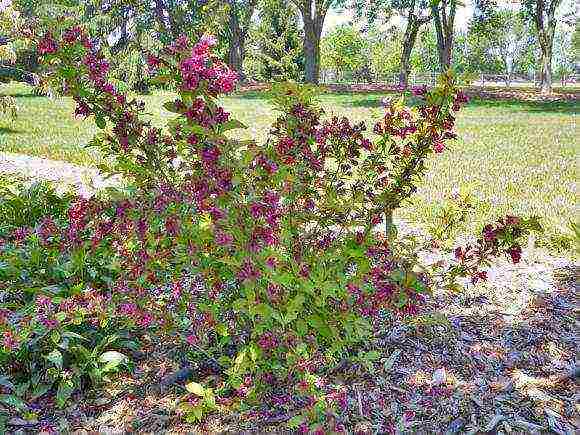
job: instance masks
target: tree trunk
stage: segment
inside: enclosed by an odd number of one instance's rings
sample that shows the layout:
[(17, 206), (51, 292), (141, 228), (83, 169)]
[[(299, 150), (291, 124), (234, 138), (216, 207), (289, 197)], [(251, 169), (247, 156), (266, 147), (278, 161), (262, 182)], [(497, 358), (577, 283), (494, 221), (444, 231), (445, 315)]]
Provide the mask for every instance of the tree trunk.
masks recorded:
[(320, 41), (321, 29), (317, 29), (315, 23), (311, 20), (304, 18), (304, 37), (303, 46), (305, 61), (305, 81), (308, 83), (318, 84), (320, 76)]
[(410, 72), (410, 59), (413, 48), (415, 43), (419, 28), (419, 26), (410, 16), (407, 26), (404, 37), (402, 53), (401, 58), (399, 80), (399, 85), (406, 89), (408, 86), (408, 80)]
[(456, 0), (441, 0), (440, 2), (432, 5), (431, 8), (434, 21), (437, 38), (438, 55), (441, 71), (444, 71), (450, 68), (451, 64), (454, 35), (454, 24), (457, 2)]
[(536, 0), (535, 8), (533, 15), (540, 47), (540, 85), (542, 94), (548, 94), (552, 92), (552, 70), (551, 66), (552, 58), (553, 43), (556, 24), (555, 14), (557, 6), (561, 3), (561, 0), (552, 0), (548, 3), (543, 0)]
[(552, 69), (551, 65), (552, 57), (552, 49), (551, 45), (549, 46), (542, 46), (541, 49), (540, 76), (541, 90), (540, 90), (542, 94), (550, 94), (552, 91)]
[(228, 50), (228, 63), (231, 68), (237, 72), (240, 81), (244, 81), (243, 70), (243, 62), (241, 34), (242, 34), (236, 8), (232, 6), (230, 9), (229, 20), (230, 40)]

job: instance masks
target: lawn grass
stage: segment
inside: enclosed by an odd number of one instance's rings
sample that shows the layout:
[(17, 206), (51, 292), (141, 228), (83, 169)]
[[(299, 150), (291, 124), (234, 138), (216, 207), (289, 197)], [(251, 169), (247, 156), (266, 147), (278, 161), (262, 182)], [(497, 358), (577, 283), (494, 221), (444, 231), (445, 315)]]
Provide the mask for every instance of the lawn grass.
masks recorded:
[[(434, 212), (433, 204), (445, 198), (454, 187), (470, 187), (477, 198), (474, 220), (471, 231), (501, 214), (538, 215), (544, 218), (546, 233), (540, 240), (554, 248), (566, 242), (562, 235), (570, 232), (568, 223), (576, 217), (576, 182), (578, 178), (579, 130), (575, 119), (580, 110), (578, 102), (487, 101), (475, 99), (459, 114), (457, 129), (460, 139), (452, 145), (453, 151), (433, 157), (426, 179), (413, 201), (400, 212), (402, 216), (422, 224), (432, 223)], [(32, 95), (25, 85), (11, 85), (3, 92), (16, 96), (20, 114), (15, 121), (2, 120), (0, 124), (0, 151), (22, 153), (88, 165), (98, 163), (98, 153), (83, 147), (97, 130), (92, 121), (75, 120), (72, 115), (73, 103), (67, 99), (52, 100)], [(276, 114), (266, 100), (265, 93), (252, 92), (223, 98), (223, 105), (250, 128), (239, 135), (246, 138), (264, 139)], [(363, 94), (340, 93), (321, 95), (321, 102), (328, 114), (347, 116), (354, 121), (366, 120), (369, 127), (381, 116), (381, 99), (386, 95), (377, 93)], [(164, 117), (171, 115), (160, 106), (171, 96), (167, 93), (157, 93), (143, 97), (154, 122), (162, 125)]]

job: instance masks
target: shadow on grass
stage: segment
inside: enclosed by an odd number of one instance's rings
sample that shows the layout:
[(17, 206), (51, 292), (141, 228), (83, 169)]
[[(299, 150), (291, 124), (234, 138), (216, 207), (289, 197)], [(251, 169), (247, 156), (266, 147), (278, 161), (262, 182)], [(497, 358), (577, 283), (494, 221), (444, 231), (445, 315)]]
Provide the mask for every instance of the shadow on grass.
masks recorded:
[(555, 101), (551, 102), (543, 101), (525, 101), (516, 99), (504, 100), (497, 100), (481, 98), (471, 98), (468, 107), (487, 108), (495, 108), (508, 109), (516, 111), (522, 111), (534, 113), (551, 113), (574, 114), (580, 114), (580, 103), (577, 101)]
[(13, 129), (9, 127), (1, 127), (0, 125), (0, 135), (5, 134), (15, 134), (22, 133), (22, 131)]
[(46, 95), (38, 94), (31, 92), (2, 92), (0, 95), (9, 96), (16, 98), (47, 98), (47, 96)]
[(269, 91), (245, 91), (239, 92), (234, 93), (226, 98), (234, 98), (244, 100), (262, 100), (267, 101), (269, 98)]
[[(540, 101), (527, 101), (515, 99), (507, 100), (499, 100), (479, 98), (476, 97), (471, 99), (467, 106), (469, 108), (479, 108), (502, 109), (525, 112), (538, 113), (580, 114), (580, 103), (577, 101), (556, 101), (552, 102)], [(338, 93), (326, 94), (322, 99), (344, 107), (361, 108), (381, 108), (383, 105), (383, 99), (398, 98), (398, 94), (394, 92), (385, 92), (362, 95), (350, 93)], [(415, 107), (421, 103), (419, 99), (411, 97), (407, 97), (408, 104)]]

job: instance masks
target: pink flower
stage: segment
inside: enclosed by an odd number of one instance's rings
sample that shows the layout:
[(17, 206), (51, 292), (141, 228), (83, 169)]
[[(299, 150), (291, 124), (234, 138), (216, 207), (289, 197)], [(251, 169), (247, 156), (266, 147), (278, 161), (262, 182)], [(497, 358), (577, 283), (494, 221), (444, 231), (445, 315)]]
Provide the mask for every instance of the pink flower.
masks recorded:
[(195, 55), (203, 55), (208, 53), (209, 49), (217, 45), (217, 39), (212, 35), (203, 35), (193, 48), (192, 53)]
[(170, 236), (175, 237), (178, 235), (180, 227), (180, 222), (179, 218), (175, 215), (171, 215), (166, 218), (165, 223), (165, 230)]
[(221, 152), (219, 148), (215, 146), (211, 146), (201, 150), (201, 157), (204, 162), (208, 164), (212, 164), (216, 163), (218, 159), (221, 154)]
[(274, 349), (278, 346), (278, 341), (276, 337), (273, 333), (269, 332), (265, 332), (257, 341), (257, 343), (259, 347), (266, 351), (270, 351)]
[(426, 94), (427, 92), (427, 88), (424, 84), (423, 86), (419, 86), (415, 87), (412, 88), (411, 91), (414, 96), (421, 96)]
[(38, 45), (38, 51), (40, 55), (53, 54), (57, 52), (58, 48), (58, 44), (54, 39), (51, 33), (46, 33), (40, 41)]
[(264, 208), (261, 204), (254, 202), (252, 202), (249, 207), (250, 213), (254, 219), (257, 219), (263, 216), (264, 212)]
[(513, 263), (515, 264), (519, 263), (521, 259), (522, 251), (521, 247), (518, 245), (516, 245), (512, 247), (507, 251), (511, 258)]
[(440, 153), (444, 151), (445, 147), (444, 143), (441, 141), (436, 141), (433, 146), (433, 148), (434, 152), (439, 153)]
[(217, 245), (222, 246), (227, 246), (231, 245), (234, 239), (231, 235), (225, 232), (218, 230), (215, 234), (215, 241)]
[(258, 279), (261, 275), (260, 271), (255, 267), (253, 263), (250, 259), (246, 258), (243, 263), (241, 268), (238, 273), (238, 277), (241, 281), (246, 280), (252, 281)]
[(151, 70), (156, 69), (158, 68), (161, 62), (159, 58), (155, 57), (156, 56), (149, 55), (146, 60), (148, 65)]
[(268, 257), (265, 262), (268, 267), (272, 269), (276, 268), (278, 263), (276, 258), (274, 257)]
[(91, 111), (90, 107), (85, 103), (83, 102), (79, 102), (75, 110), (75, 116), (80, 117), (86, 117), (90, 115)]
[(18, 340), (11, 331), (5, 331), (3, 337), (3, 346), (9, 351), (11, 351), (17, 348), (19, 344)]

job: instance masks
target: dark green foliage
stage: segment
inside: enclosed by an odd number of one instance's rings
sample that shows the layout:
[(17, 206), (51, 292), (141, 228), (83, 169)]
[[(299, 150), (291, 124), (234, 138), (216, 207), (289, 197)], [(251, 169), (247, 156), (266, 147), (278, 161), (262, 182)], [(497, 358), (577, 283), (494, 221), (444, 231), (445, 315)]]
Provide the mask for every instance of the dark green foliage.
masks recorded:
[(28, 184), (13, 177), (4, 177), (0, 179), (0, 235), (5, 234), (16, 228), (23, 227), (32, 227), (36, 225), (41, 218), (48, 216), (55, 218), (61, 217), (66, 211), (71, 201), (75, 196), (71, 193), (58, 193), (50, 182), (43, 181), (33, 182), (32, 184)]
[(252, 45), (249, 62), (251, 71), (256, 78), (262, 80), (300, 80), (303, 74), (304, 60), (302, 49), (302, 32), (299, 26), (299, 19), (296, 9), (286, 0), (263, 0), (260, 6), (258, 23), (251, 33)]

